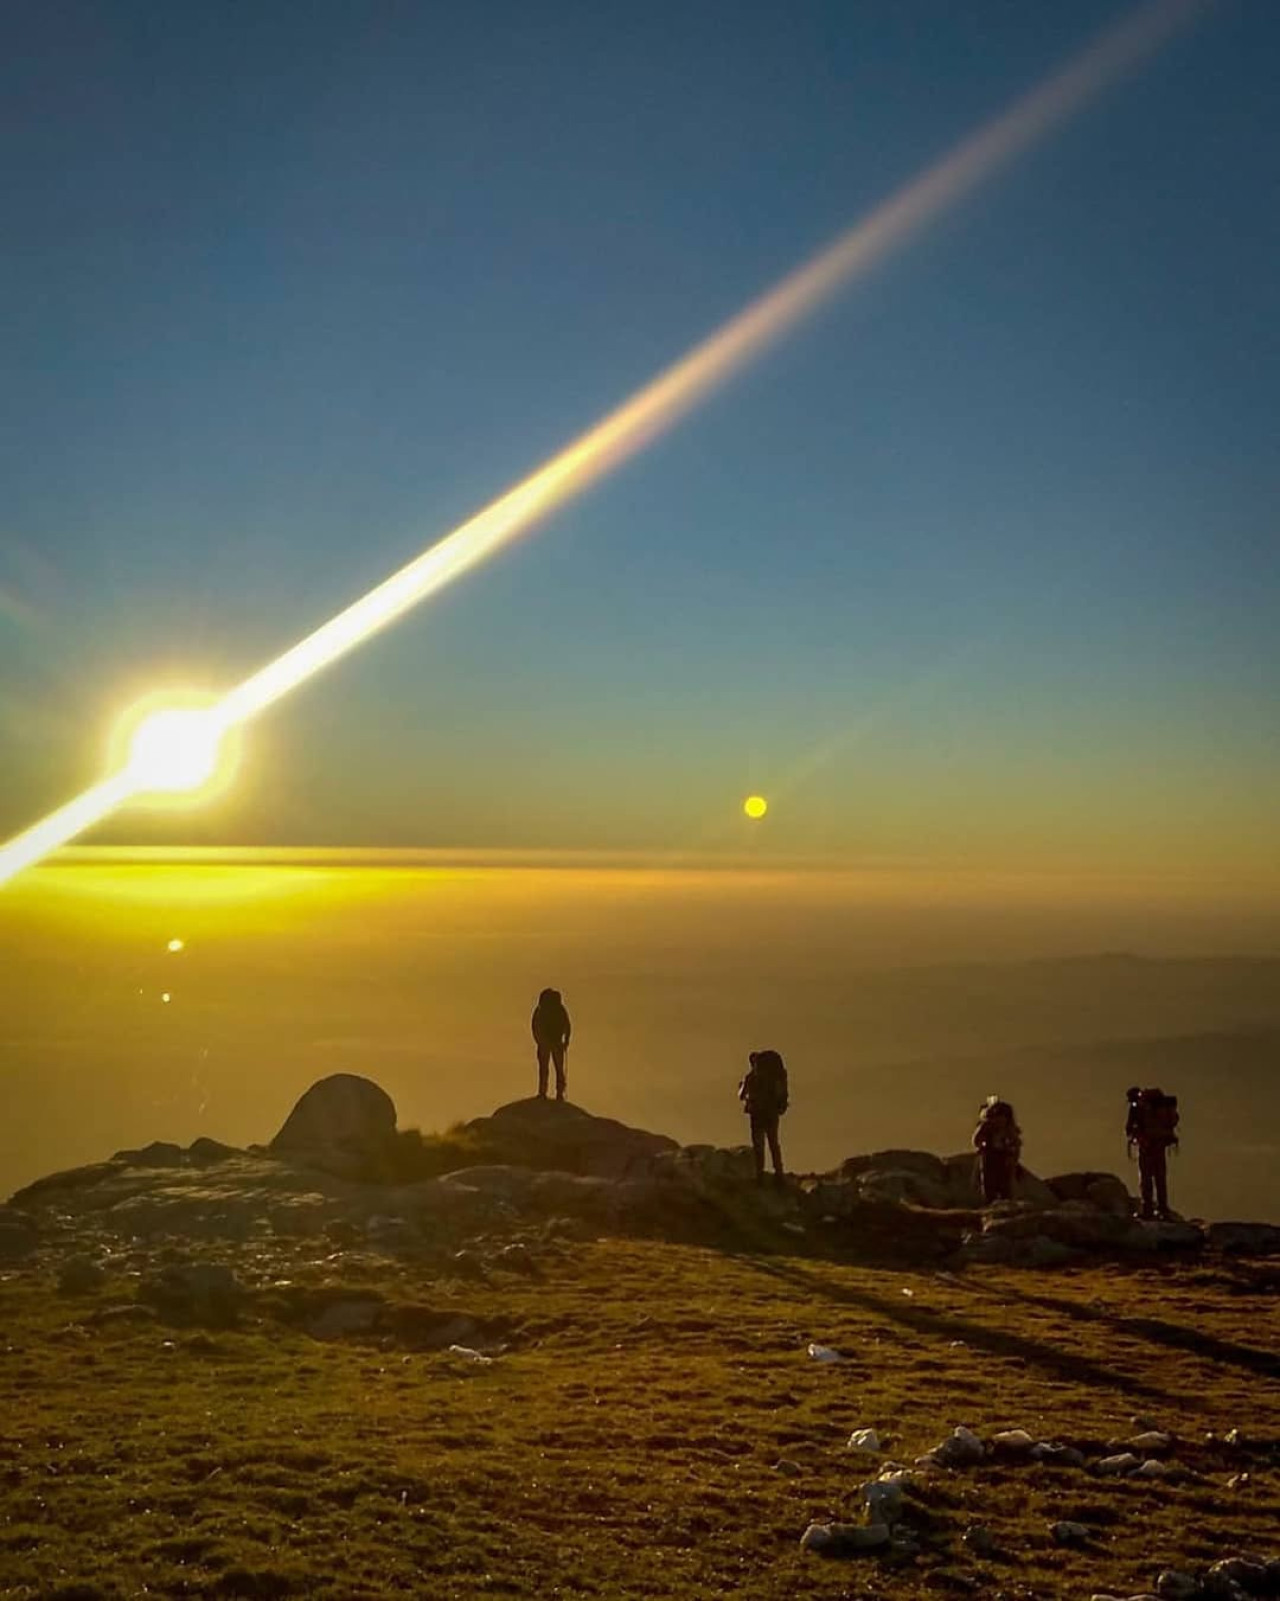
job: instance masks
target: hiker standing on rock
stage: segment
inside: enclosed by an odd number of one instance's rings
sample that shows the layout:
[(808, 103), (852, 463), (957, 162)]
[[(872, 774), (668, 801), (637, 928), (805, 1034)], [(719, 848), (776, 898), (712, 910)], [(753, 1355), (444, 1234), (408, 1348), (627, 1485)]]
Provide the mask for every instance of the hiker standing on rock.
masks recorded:
[(1022, 1140), (1012, 1106), (993, 1094), (983, 1104), (972, 1140), (979, 1157), (979, 1168), (984, 1204), (990, 1205), (997, 1201), (1012, 1199), (1013, 1184), (1019, 1168)]
[(775, 1184), (782, 1185), (785, 1180), (779, 1137), (779, 1118), (788, 1109), (789, 1099), (787, 1072), (780, 1054), (772, 1049), (750, 1053), (748, 1071), (740, 1083), (738, 1093), (745, 1112), (749, 1115), (757, 1184), (763, 1184), (765, 1177), (765, 1146), (767, 1141), (773, 1164)]
[(1141, 1216), (1145, 1221), (1157, 1217), (1163, 1220), (1170, 1217), (1167, 1188), (1167, 1157), (1169, 1149), (1178, 1147), (1177, 1130), (1179, 1119), (1177, 1098), (1155, 1087), (1143, 1089), (1135, 1086), (1127, 1090), (1128, 1112), (1126, 1124), (1126, 1138), (1130, 1157), (1137, 1153), (1142, 1201)]
[(548, 1087), (548, 1062), (554, 1062), (556, 1078), (556, 1099), (563, 1102), (566, 1092), (566, 1056), (571, 1034), (571, 1022), (559, 991), (551, 988), (542, 989), (531, 1019), (531, 1030), (536, 1046), (539, 1077), (538, 1098), (546, 1098)]

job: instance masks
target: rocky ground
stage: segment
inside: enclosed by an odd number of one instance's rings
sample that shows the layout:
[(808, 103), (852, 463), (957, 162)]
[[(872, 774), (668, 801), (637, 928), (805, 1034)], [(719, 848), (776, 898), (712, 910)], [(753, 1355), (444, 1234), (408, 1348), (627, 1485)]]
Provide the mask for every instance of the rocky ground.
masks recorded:
[(757, 1191), (746, 1152), (690, 1148), (565, 1107), (522, 1102), (433, 1141), (395, 1134), (394, 1109), (348, 1084), (264, 1149), (152, 1146), (30, 1185), (0, 1215), (0, 1597), (481, 1595), (836, 1596), (1280, 1595), (1280, 1228), (1136, 1223), (1121, 1181), (1098, 1173), (1025, 1180), (1019, 1200), (984, 1212), (975, 1205), (971, 1158), (900, 1152), (851, 1159), (837, 1171)]

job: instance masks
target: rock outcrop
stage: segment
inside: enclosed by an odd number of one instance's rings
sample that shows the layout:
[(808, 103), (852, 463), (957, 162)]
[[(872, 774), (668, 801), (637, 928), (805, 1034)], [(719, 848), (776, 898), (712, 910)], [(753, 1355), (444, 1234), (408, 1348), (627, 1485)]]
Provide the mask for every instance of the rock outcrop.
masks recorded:
[(610, 1179), (633, 1177), (646, 1172), (653, 1158), (679, 1150), (676, 1142), (668, 1137), (637, 1129), (612, 1119), (595, 1116), (570, 1103), (532, 1097), (503, 1105), (490, 1116), (464, 1124), (461, 1131), (485, 1157), (485, 1162)]
[[(1095, 1256), (1214, 1249), (1248, 1255), (1280, 1253), (1280, 1226), (1242, 1223), (1138, 1222), (1124, 1182), (1106, 1172), (1069, 1173), (1044, 1181), (1026, 1172), (1016, 1199), (985, 1208), (978, 1204), (974, 1156), (891, 1150), (849, 1158), (832, 1172), (757, 1187), (751, 1150), (687, 1145), (562, 1102), (519, 1100), (438, 1137), (398, 1132), (391, 1097), (367, 1079), (337, 1074), (308, 1089), (270, 1146), (241, 1151), (204, 1137), (185, 1147), (160, 1141), (32, 1184), (0, 1210), (0, 1261), (49, 1267), (64, 1295), (94, 1294), (103, 1264), (131, 1243), (162, 1238), (249, 1242), (323, 1237), (385, 1255), (451, 1252), (476, 1233), (569, 1221), (576, 1226), (709, 1242), (794, 1240), (864, 1260), (943, 1264), (970, 1261), (1047, 1268)], [(173, 1311), (181, 1300), (201, 1300), (177, 1274), (155, 1285), (149, 1303)]]

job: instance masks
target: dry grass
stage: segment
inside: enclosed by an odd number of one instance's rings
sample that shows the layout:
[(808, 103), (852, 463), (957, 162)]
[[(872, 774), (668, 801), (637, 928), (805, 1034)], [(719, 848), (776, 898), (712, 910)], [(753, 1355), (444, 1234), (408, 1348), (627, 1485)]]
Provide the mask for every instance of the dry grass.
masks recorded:
[[(59, 1297), (39, 1271), (12, 1270), (0, 1283), (0, 1589), (4, 1597), (221, 1596), (385, 1596), (919, 1597), (944, 1591), (1043, 1597), (1146, 1590), (1163, 1564), (1202, 1564), (1235, 1550), (1280, 1555), (1279, 1274), (1261, 1267), (1098, 1268), (1047, 1275), (978, 1270), (954, 1277), (646, 1242), (547, 1240), (532, 1240), (540, 1278), (495, 1270), (487, 1282), (466, 1282), (411, 1263), (328, 1260), (299, 1243), (293, 1273), (302, 1283), (353, 1273), (375, 1278), (392, 1299), (508, 1320), (512, 1347), (489, 1366), (412, 1346), (412, 1336), (319, 1343), (258, 1313), (217, 1332), (97, 1314), (129, 1297), (124, 1282), (77, 1301)], [(797, 1539), (810, 1519), (854, 1518), (861, 1467), (843, 1446), (851, 1428), (868, 1423), (890, 1434), (890, 1454), (908, 1462), (961, 1421), (983, 1431), (1012, 1425), (1091, 1448), (1131, 1432), (1135, 1414), (1178, 1434), (1177, 1460), (1195, 1475), (1175, 1484), (1106, 1481), (1078, 1471), (989, 1466), (932, 1479), (910, 1514), (924, 1546), (914, 1561), (829, 1563), (799, 1552)], [(1061, 1516), (1085, 1522), (1095, 1535), (1086, 1551), (1057, 1550), (1046, 1529)], [(982, 1521), (1005, 1554), (982, 1562), (960, 1543), (962, 1530)], [(828, 1368), (806, 1358), (807, 1339), (838, 1345), (854, 1360)], [(1249, 1437), (1243, 1448), (1203, 1440), (1235, 1425)], [(1244, 1470), (1251, 1482), (1228, 1491), (1226, 1479)]]

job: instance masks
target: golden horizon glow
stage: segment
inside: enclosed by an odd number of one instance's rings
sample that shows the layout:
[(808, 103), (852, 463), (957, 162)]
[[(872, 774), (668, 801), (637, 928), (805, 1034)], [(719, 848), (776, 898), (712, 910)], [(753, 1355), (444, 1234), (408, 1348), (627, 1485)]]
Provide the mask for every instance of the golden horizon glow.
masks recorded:
[[(1057, 72), (897, 191), (827, 247), (779, 282), (564, 449), (489, 505), (227, 693), (215, 709), (223, 728), (243, 723), (395, 621), (414, 606), (489, 557), (667, 431), (696, 404), (833, 297), (1061, 123), (1210, 4), (1212, 0), (1153, 0), (1124, 22), (1106, 31)], [(141, 793), (125, 768), (0, 848), (0, 884)]]
[(762, 819), (768, 813), (768, 803), (765, 797), (754, 794), (747, 797), (743, 803), (743, 812), (749, 819), (756, 820)]

